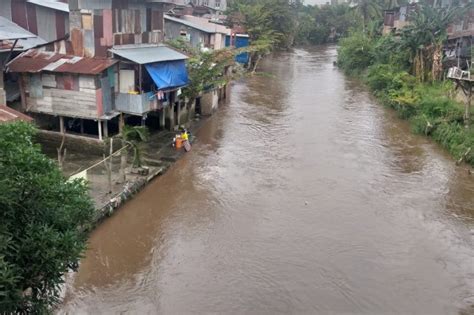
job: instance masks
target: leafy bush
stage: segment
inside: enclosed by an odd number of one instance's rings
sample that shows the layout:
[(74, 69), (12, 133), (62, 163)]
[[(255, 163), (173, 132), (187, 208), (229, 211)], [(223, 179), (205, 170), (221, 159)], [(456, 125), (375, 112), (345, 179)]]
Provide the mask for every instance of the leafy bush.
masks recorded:
[(49, 312), (51, 306), (58, 302), (60, 286), (63, 282), (63, 274), (69, 270), (77, 268), (79, 260), (86, 244), (87, 236), (84, 230), (90, 224), (94, 209), (86, 188), (80, 180), (68, 182), (54, 162), (41, 153), (39, 146), (35, 145), (32, 140), (36, 130), (32, 125), (25, 123), (13, 123), (9, 124), (0, 124), (0, 299), (0, 314), (29, 313), (41, 314)]
[(386, 93), (392, 90), (396, 90), (402, 88), (409, 83), (409, 73), (400, 71), (397, 67), (391, 64), (376, 64), (368, 68), (367, 79), (367, 84), (375, 93), (384, 92)]
[(374, 44), (374, 64), (390, 64), (399, 69), (402, 70), (408, 71), (410, 67), (410, 55), (409, 51), (401, 48), (400, 39), (390, 35), (379, 37)]
[(374, 43), (370, 38), (361, 33), (352, 33), (349, 37), (345, 38), (340, 41), (340, 46), (338, 50), (338, 58), (337, 62), (340, 68), (342, 68), (347, 74), (356, 74), (360, 73), (374, 63)]

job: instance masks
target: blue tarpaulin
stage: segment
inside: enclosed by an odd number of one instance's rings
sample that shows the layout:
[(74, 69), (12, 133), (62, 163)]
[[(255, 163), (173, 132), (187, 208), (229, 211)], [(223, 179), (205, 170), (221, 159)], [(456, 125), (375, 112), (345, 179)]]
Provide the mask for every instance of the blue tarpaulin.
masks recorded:
[(181, 87), (187, 85), (189, 81), (185, 61), (183, 60), (179, 60), (175, 61), (169, 61), (153, 63), (145, 65), (146, 69), (157, 86), (159, 90)]

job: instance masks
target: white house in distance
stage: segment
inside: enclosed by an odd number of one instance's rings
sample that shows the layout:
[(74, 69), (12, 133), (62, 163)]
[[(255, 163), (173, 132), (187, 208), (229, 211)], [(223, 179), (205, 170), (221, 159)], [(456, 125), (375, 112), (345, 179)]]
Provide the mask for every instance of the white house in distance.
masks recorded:
[(220, 49), (225, 48), (225, 40), (226, 36), (231, 34), (231, 30), (223, 25), (212, 23), (209, 19), (205, 18), (188, 15), (184, 15), (179, 18), (165, 15), (165, 39), (170, 40), (178, 38), (184, 38), (188, 40), (193, 47), (216, 49)]
[(193, 5), (197, 6), (201, 6), (210, 8), (217, 11), (225, 11), (227, 8), (227, 1), (225, 0), (192, 0)]

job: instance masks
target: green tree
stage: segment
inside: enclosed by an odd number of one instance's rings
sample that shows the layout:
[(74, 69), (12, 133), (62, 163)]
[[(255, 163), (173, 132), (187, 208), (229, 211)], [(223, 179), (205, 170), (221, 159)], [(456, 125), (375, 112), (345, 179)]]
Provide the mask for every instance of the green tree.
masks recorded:
[(351, 28), (357, 28), (361, 23), (361, 19), (351, 8), (348, 4), (344, 3), (343, 4), (318, 6), (305, 6), (300, 9), (298, 20), (298, 30), (296, 36), (296, 44), (322, 44), (330, 41), (334, 41), (346, 35)]
[(68, 181), (59, 170), (58, 165), (41, 153), (40, 147), (32, 141), (37, 130), (30, 124), (18, 122), (9, 124), (0, 124), (0, 303), (0, 313), (46, 313), (58, 302), (60, 287), (63, 283), (63, 274), (78, 267), (78, 262), (86, 246), (87, 235), (85, 231), (91, 223), (94, 211), (94, 207), (83, 182), (78, 180)]
[(411, 53), (410, 59), (412, 63), (412, 72), (420, 81), (424, 81), (428, 79), (439, 80), (442, 74), (442, 49), (444, 41), (447, 39), (447, 29), (450, 23), (460, 14), (465, 10), (459, 6), (443, 8), (421, 3), (418, 10), (415, 10), (409, 17), (411, 22), (401, 31), (401, 45)]
[(229, 79), (227, 76), (226, 71), (228, 67), (234, 65), (234, 59), (236, 54), (242, 52), (242, 50), (237, 50), (225, 49), (206, 51), (201, 51), (192, 47), (185, 39), (179, 39), (166, 43), (171, 46), (186, 53), (190, 56), (187, 63), (189, 83), (183, 90), (183, 94), (188, 100), (187, 105), (188, 109), (195, 100), (202, 92), (211, 90), (227, 83)]

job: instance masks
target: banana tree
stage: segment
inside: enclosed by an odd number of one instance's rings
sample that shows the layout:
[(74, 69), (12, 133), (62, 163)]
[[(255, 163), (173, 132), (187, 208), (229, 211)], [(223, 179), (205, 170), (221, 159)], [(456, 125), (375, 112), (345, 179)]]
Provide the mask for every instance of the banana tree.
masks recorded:
[(401, 38), (402, 46), (409, 50), (411, 54), (412, 67), (412, 73), (417, 77), (419, 81), (424, 81), (428, 79), (436, 80), (440, 80), (442, 75), (442, 51), (443, 45), (447, 37), (447, 28), (451, 22), (466, 9), (458, 6), (444, 8), (436, 7), (426, 4), (420, 4), (417, 10), (409, 15), (410, 24), (402, 29)]

